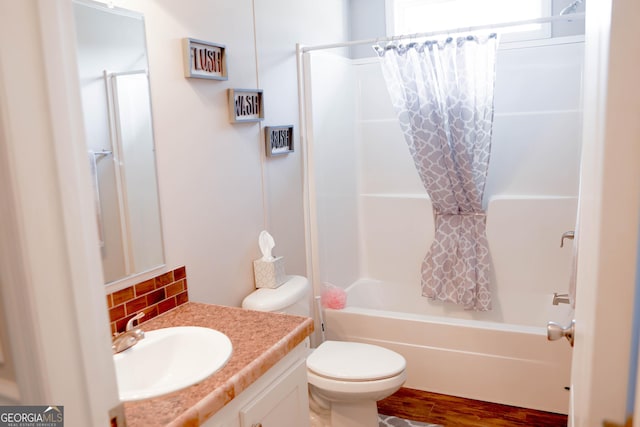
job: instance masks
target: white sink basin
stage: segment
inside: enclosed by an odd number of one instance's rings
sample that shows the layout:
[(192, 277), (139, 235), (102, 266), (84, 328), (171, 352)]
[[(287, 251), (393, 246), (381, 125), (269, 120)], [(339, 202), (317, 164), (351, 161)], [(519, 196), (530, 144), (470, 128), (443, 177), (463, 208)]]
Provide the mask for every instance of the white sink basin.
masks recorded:
[(197, 383), (225, 366), (232, 353), (232, 344), (228, 337), (219, 331), (202, 327), (185, 326), (167, 328), (146, 332), (145, 338), (132, 347), (114, 356), (120, 401), (134, 401), (163, 395)]

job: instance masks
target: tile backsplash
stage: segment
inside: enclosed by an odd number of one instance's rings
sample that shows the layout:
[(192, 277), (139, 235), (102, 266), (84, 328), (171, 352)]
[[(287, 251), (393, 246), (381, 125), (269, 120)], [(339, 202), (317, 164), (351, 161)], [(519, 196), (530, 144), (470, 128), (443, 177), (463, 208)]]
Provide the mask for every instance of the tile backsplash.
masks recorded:
[(128, 320), (142, 310), (146, 315), (139, 321), (142, 323), (178, 306), (188, 301), (186, 268), (183, 266), (150, 279), (107, 295), (107, 302), (112, 333), (124, 331)]

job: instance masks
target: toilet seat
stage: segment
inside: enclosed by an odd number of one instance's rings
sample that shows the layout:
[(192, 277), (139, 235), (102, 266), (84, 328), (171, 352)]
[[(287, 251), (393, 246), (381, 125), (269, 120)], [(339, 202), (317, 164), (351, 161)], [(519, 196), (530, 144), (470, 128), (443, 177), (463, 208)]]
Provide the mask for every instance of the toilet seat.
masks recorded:
[(398, 354), (385, 348), (368, 344), (352, 342), (324, 341), (307, 359), (307, 366), (310, 376), (316, 377), (316, 381), (320, 381), (320, 377), (330, 381), (349, 382), (370, 382), (397, 377), (406, 370), (406, 360)]
[(405, 381), (407, 376), (406, 371), (401, 372), (395, 376), (382, 379), (359, 381), (337, 380), (319, 375), (307, 370), (307, 378), (310, 385), (316, 388), (315, 390), (325, 398), (334, 398), (338, 397), (342, 400), (360, 400), (365, 399), (378, 400), (388, 396), (400, 388)]

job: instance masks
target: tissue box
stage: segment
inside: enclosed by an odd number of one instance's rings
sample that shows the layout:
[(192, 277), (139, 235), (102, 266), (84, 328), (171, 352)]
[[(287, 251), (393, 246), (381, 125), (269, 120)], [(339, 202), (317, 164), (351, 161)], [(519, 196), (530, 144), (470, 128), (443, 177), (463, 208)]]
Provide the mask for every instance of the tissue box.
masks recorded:
[(283, 284), (285, 280), (284, 258), (280, 256), (271, 261), (255, 260), (253, 263), (254, 268), (255, 284), (257, 288), (275, 288)]

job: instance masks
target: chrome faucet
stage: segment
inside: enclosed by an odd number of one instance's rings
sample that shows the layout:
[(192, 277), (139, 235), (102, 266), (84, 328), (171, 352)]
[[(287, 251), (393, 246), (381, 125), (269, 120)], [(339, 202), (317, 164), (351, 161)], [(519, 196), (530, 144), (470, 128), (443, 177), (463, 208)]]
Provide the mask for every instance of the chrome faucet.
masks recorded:
[(145, 337), (145, 334), (143, 330), (139, 328), (134, 329), (134, 322), (136, 322), (146, 314), (144, 312), (140, 312), (127, 322), (125, 332), (115, 335), (112, 344), (112, 348), (114, 355), (132, 347)]
[(575, 231), (571, 230), (570, 231), (564, 232), (561, 237), (561, 241), (560, 246), (562, 249), (564, 246), (564, 241), (565, 239), (569, 239), (573, 240), (575, 237)]
[(571, 302), (569, 294), (560, 294), (556, 292), (553, 296), (552, 304), (555, 305), (559, 305), (560, 303), (565, 304), (570, 304)]

